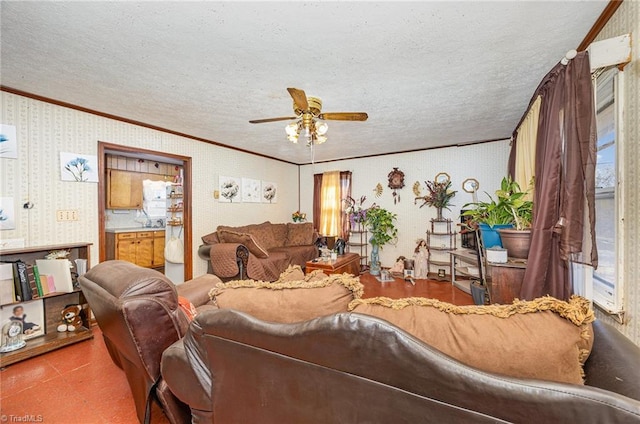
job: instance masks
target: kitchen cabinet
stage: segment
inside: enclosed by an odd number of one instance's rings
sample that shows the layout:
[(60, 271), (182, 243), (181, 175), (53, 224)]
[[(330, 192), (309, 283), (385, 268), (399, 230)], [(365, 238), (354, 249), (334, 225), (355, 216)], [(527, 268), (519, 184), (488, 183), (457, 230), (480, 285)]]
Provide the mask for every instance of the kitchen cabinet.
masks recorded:
[(158, 268), (164, 266), (164, 254), (165, 234), (164, 230), (160, 231), (142, 231), (120, 232), (107, 232), (107, 260), (114, 259), (128, 261), (143, 267), (152, 268)]
[(142, 177), (144, 174), (133, 172), (111, 169), (107, 170), (107, 209), (142, 209), (143, 195)]

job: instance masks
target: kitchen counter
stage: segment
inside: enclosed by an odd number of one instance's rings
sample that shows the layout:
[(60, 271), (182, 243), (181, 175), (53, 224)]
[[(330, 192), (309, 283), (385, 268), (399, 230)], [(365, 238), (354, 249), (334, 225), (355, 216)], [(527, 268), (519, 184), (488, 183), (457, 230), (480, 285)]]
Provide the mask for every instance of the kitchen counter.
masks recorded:
[(128, 233), (132, 232), (155, 231), (165, 231), (165, 227), (129, 227), (127, 228), (107, 228), (106, 227), (105, 232), (110, 233)]

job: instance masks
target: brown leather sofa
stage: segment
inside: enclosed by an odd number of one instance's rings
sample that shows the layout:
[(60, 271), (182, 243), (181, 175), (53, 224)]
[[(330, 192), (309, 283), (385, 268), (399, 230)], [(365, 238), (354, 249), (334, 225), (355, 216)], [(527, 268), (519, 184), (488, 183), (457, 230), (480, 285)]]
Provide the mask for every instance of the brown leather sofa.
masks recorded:
[(263, 281), (274, 281), (291, 265), (298, 265), (304, 268), (306, 262), (318, 257), (318, 249), (315, 243), (318, 238), (311, 223), (272, 223), (268, 221), (262, 223), (236, 227), (218, 226), (216, 231), (202, 237), (203, 242), (198, 251), (198, 256), (208, 262), (208, 272), (217, 276), (224, 281), (243, 279), (251, 279)]
[(161, 377), (160, 370), (161, 355), (166, 348), (185, 335), (190, 322), (178, 305), (178, 296), (184, 297), (200, 310), (205, 310), (210, 300), (208, 293), (220, 280), (212, 275), (206, 275), (176, 286), (161, 273), (123, 261), (106, 261), (93, 267), (79, 279), (81, 288), (93, 312), (103, 335), (105, 344), (114, 363), (125, 372), (133, 397), (140, 422), (148, 422), (152, 398), (157, 398), (170, 423), (191, 423), (191, 415), (188, 407), (175, 398)]
[(268, 323), (238, 311), (219, 309), (202, 312), (192, 322), (185, 337), (165, 350), (162, 361), (162, 376), (177, 398), (190, 406), (193, 422), (208, 423), (458, 423), (532, 422), (539, 423), (640, 423), (640, 349), (613, 328), (601, 322), (594, 322), (594, 346), (585, 366), (586, 385), (578, 385), (509, 377), (482, 371), (460, 363), (384, 320), (357, 313), (340, 313), (293, 324)]

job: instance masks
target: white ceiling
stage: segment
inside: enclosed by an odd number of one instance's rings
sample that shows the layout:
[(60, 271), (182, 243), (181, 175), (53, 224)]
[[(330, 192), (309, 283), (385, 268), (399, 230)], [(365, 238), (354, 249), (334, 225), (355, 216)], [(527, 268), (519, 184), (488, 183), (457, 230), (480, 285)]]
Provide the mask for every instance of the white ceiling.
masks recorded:
[(598, 1), (349, 2), (1, 2), (1, 82), (3, 86), (296, 163), (310, 163), (310, 150), (303, 144), (294, 145), (286, 140), (284, 129), (287, 121), (253, 125), (248, 120), (292, 115), (292, 101), (285, 88), (296, 87), (323, 99), (323, 112), (368, 112), (367, 122), (329, 122), (328, 142), (315, 148), (315, 161), (320, 161), (508, 138), (519, 120), (540, 80), (570, 49), (577, 48), (608, 2)]

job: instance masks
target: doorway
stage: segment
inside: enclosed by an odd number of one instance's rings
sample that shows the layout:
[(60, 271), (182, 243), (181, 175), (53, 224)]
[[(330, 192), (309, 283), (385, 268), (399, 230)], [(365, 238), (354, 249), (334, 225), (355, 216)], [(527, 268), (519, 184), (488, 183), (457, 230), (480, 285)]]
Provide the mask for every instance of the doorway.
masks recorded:
[(183, 171), (183, 213), (184, 259), (184, 282), (193, 278), (192, 225), (192, 202), (191, 198), (192, 190), (192, 158), (184, 156), (114, 144), (100, 141), (98, 145), (98, 165), (100, 178), (98, 184), (98, 203), (99, 245), (99, 262), (105, 261), (107, 256), (106, 215), (106, 199), (107, 189), (106, 185), (107, 155), (117, 155), (144, 160), (151, 160), (172, 163), (181, 164)]

